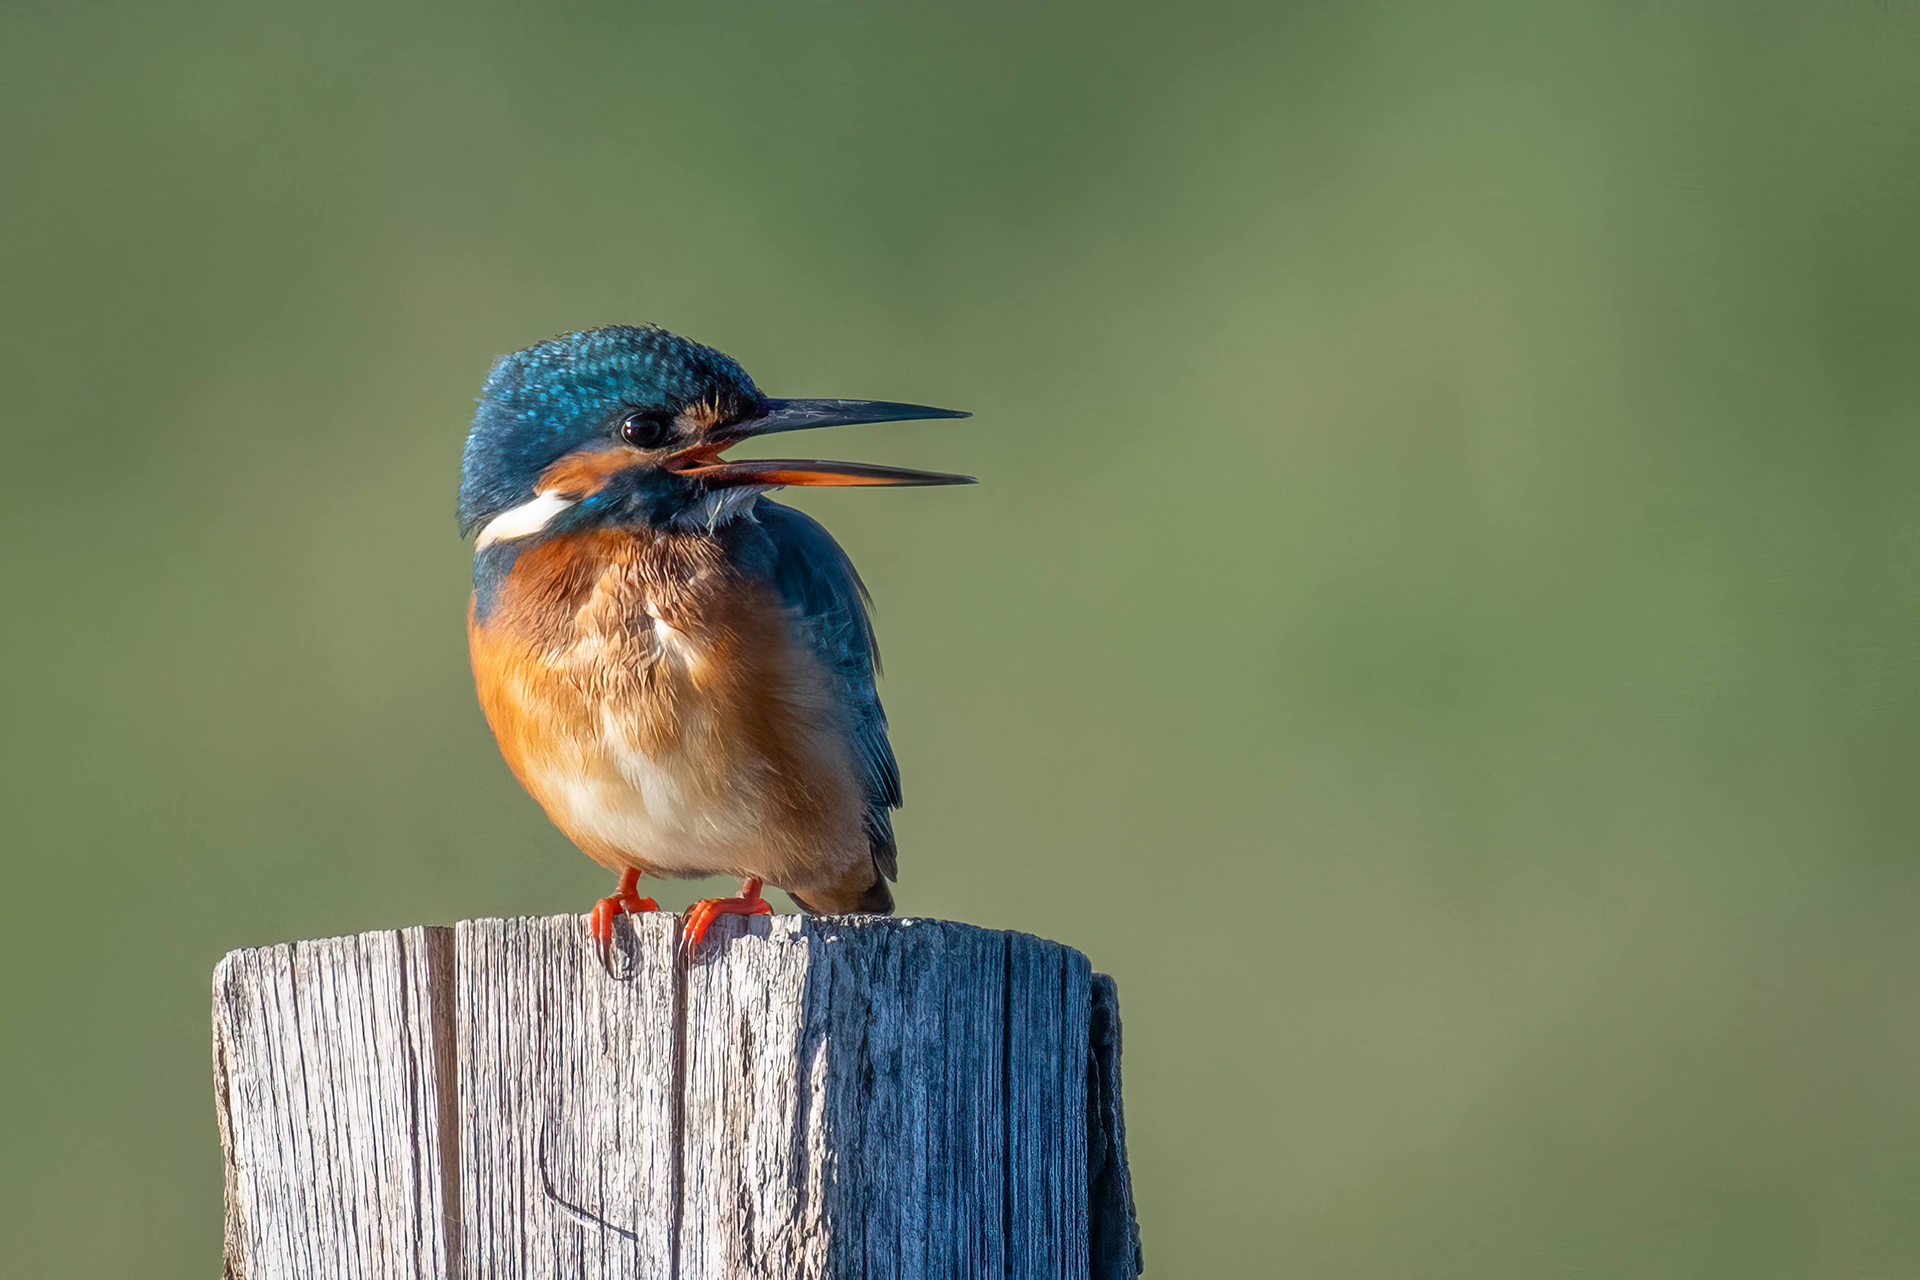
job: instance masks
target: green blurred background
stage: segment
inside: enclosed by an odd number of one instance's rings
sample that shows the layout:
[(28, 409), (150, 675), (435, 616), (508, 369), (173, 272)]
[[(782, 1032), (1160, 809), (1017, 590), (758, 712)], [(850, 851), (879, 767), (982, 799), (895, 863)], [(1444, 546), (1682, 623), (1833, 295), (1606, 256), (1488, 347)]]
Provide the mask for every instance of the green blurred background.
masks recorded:
[(0, 1226), (9, 1277), (212, 1277), (218, 1267), (220, 1181), (206, 1053), (208, 972), (229, 947), (465, 917), (584, 910), (608, 879), (553, 832), (501, 765), (471, 696), (462, 629), (468, 569), (451, 502), (470, 399), (493, 356), (567, 328), (648, 319), (731, 352), (772, 394), (895, 397), (971, 408), (971, 423), (847, 430), (834, 455), (979, 473), (977, 490), (807, 496), (873, 586), (909, 803), (902, 816), (902, 910), (1036, 932), (1083, 947), (1123, 990), (1130, 1140), (1152, 1275), (1893, 1277), (1920, 1274), (1920, 501), (1920, 8), (1883, 4), (1108, 6), (26, 4), (4, 11), (4, 507), (6, 878), (0, 905)]

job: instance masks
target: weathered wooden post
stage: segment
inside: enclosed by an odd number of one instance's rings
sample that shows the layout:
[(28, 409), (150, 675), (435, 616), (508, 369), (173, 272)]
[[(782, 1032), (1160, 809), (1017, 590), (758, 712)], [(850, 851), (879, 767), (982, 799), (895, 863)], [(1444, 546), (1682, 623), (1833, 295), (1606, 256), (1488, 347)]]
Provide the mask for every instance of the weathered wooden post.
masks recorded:
[(408, 1277), (637, 1277), (662, 1280), (918, 1277), (1127, 1280), (1140, 1271), (1120, 1104), (1118, 1019), (1113, 985), (1073, 949), (1036, 938), (932, 920), (779, 916), (721, 920), (691, 967), (676, 958), (677, 918), (658, 913), (621, 925), (606, 965), (577, 917), (475, 921), (238, 951), (223, 960), (214, 978), (214, 1063), (227, 1192), (226, 1275), (251, 1280)]

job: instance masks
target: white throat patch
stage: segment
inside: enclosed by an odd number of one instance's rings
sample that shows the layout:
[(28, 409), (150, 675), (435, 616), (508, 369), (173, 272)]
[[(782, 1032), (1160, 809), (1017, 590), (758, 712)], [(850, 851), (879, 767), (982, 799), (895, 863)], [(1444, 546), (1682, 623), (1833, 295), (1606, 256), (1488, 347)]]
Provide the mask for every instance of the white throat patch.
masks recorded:
[(534, 499), (502, 512), (487, 523), (476, 538), (475, 549), (477, 553), (496, 543), (520, 539), (540, 532), (558, 515), (579, 501), (579, 497), (552, 491), (536, 493)]
[(743, 485), (713, 490), (675, 517), (673, 522), (676, 528), (692, 531), (704, 530), (709, 533), (741, 514), (751, 514), (750, 507), (753, 499), (775, 486)]

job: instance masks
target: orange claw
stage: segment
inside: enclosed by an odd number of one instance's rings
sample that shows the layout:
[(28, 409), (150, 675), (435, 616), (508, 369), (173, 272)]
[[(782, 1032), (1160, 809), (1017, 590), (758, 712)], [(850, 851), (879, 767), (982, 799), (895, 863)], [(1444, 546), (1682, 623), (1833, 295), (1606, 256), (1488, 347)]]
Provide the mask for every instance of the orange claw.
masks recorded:
[(639, 871), (630, 868), (623, 871), (616, 893), (597, 902), (589, 915), (589, 929), (592, 937), (604, 948), (611, 945), (614, 917), (624, 913), (636, 914), (660, 910), (657, 902), (650, 897), (641, 897), (637, 890)]
[(690, 907), (683, 927), (682, 948), (690, 958), (710, 926), (720, 915), (760, 915), (773, 914), (770, 905), (760, 896), (763, 882), (760, 878), (748, 878), (743, 883), (740, 894), (736, 897), (701, 900)]

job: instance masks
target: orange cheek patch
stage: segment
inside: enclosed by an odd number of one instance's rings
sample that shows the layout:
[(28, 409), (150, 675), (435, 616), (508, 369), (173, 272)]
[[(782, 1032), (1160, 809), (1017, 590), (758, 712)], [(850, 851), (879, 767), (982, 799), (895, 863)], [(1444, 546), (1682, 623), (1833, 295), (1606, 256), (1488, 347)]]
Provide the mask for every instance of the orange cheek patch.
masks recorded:
[(575, 453), (561, 459), (541, 474), (536, 490), (542, 492), (556, 492), (585, 496), (599, 491), (611, 476), (635, 466), (641, 461), (640, 455), (634, 450), (616, 447)]

